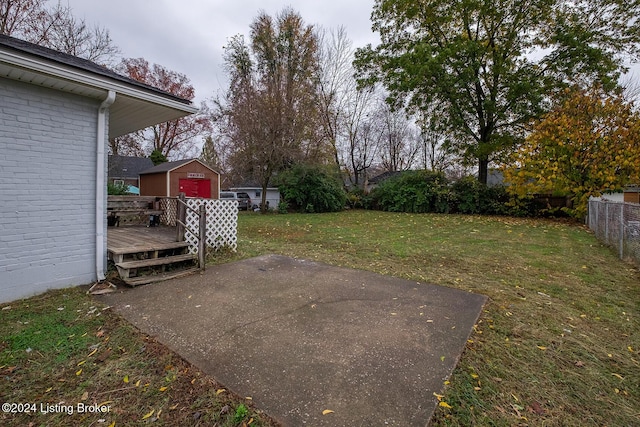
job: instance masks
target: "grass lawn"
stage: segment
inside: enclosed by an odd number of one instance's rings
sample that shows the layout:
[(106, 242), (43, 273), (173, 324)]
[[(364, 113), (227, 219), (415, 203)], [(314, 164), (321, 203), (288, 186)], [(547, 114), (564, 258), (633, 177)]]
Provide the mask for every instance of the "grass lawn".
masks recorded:
[[(640, 271), (617, 259), (613, 251), (600, 245), (588, 231), (577, 225), (541, 220), (449, 215), (419, 215), (361, 211), (351, 211), (334, 214), (240, 215), (238, 253), (217, 255), (214, 264), (269, 253), (276, 253), (482, 293), (490, 297), (459, 364), (446, 387), (432, 425), (640, 426)], [(144, 422), (156, 425), (274, 425), (273, 421), (252, 406), (250, 400), (234, 396), (193, 367), (92, 300), (82, 289), (68, 289), (0, 306), (0, 401), (29, 403), (104, 404), (111, 410), (103, 414), (0, 414), (1, 425), (138, 425)]]

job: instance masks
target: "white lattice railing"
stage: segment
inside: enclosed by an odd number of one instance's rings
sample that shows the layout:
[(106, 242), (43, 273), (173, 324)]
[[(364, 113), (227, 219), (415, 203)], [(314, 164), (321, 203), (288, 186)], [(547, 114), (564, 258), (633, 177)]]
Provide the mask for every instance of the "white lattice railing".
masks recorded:
[(164, 210), (160, 218), (162, 224), (174, 227), (176, 226), (177, 212), (177, 198), (165, 198), (160, 198), (160, 209)]
[(191, 198), (186, 200), (187, 204), (191, 209), (187, 209), (185, 235), (185, 239), (189, 244), (189, 252), (196, 255), (198, 251), (198, 237), (192, 233), (199, 233), (199, 219), (196, 213), (201, 205), (206, 205), (206, 246), (215, 250), (219, 250), (225, 247), (232, 249), (234, 252), (237, 248), (237, 227), (238, 209), (237, 201), (233, 200), (222, 200)]

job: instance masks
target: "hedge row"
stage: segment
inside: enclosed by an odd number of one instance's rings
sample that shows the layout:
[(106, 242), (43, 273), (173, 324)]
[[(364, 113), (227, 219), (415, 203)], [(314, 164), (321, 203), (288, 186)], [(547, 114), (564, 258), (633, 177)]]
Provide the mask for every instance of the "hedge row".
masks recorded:
[(466, 177), (451, 183), (442, 173), (424, 171), (408, 171), (384, 181), (367, 195), (360, 191), (351, 193), (348, 199), (352, 207), (397, 212), (420, 213), (451, 213), (522, 216), (538, 216), (548, 214), (546, 206), (533, 199), (518, 198), (509, 194), (503, 186), (489, 187), (478, 182), (475, 177)]

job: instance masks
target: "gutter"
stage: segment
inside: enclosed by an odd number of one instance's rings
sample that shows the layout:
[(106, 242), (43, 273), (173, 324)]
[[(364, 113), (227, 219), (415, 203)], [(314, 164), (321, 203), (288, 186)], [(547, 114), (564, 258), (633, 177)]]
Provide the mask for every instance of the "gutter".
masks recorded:
[(106, 211), (104, 201), (106, 196), (105, 167), (105, 156), (107, 125), (107, 117), (110, 106), (114, 103), (116, 96), (116, 91), (109, 90), (107, 96), (100, 105), (98, 111), (97, 134), (96, 177), (96, 273), (98, 282), (105, 280), (105, 265), (106, 255), (104, 250), (105, 242), (104, 224)]
[(190, 101), (182, 99), (169, 93), (164, 93), (160, 90), (134, 81), (119, 80), (115, 77), (111, 77), (98, 74), (94, 71), (82, 69), (76, 69), (71, 65), (58, 65), (51, 59), (45, 59), (33, 58), (32, 55), (0, 50), (0, 61), (27, 70), (63, 80), (68, 82), (99, 89), (112, 91), (151, 103), (161, 105), (191, 114), (198, 112), (199, 108), (192, 105)]

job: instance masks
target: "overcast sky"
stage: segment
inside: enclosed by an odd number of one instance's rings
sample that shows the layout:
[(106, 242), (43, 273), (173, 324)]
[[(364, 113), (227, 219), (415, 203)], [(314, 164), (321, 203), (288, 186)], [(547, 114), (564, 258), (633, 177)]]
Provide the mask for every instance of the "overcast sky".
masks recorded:
[(251, 23), (261, 9), (273, 16), (288, 6), (299, 12), (306, 23), (321, 26), (328, 29), (344, 26), (355, 47), (360, 47), (370, 43), (376, 43), (377, 38), (371, 30), (370, 16), (374, 0), (309, 0), (295, 3), (281, 0), (110, 0), (61, 0), (70, 6), (77, 18), (84, 18), (88, 25), (98, 24), (108, 29), (115, 44), (121, 49), (123, 57), (144, 58), (150, 63), (155, 63), (185, 75), (189, 78), (196, 91), (196, 104), (226, 90), (226, 80), (222, 65), (223, 48), (230, 37), (236, 34), (244, 34), (247, 40)]

